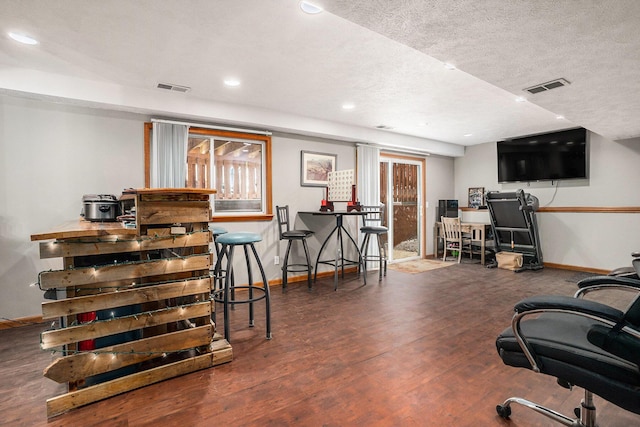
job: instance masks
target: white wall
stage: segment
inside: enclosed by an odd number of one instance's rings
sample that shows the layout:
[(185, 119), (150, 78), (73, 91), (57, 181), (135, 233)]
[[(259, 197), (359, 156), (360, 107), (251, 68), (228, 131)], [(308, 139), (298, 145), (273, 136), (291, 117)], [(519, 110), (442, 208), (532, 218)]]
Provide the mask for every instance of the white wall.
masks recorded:
[(64, 222), (78, 218), (82, 207), (82, 194), (94, 193), (119, 194), (125, 187), (142, 187), (144, 182), (143, 168), (142, 119), (133, 115), (65, 106), (23, 99), (0, 96), (0, 201), (0, 318), (14, 318), (39, 314), (43, 294), (37, 287), (28, 285), (36, 282), (39, 271), (62, 267), (60, 259), (40, 261), (38, 244), (30, 241), (30, 234), (46, 231)]
[[(144, 186), (143, 151), (143, 123), (150, 118), (141, 115), (77, 107), (0, 95), (0, 289), (0, 317), (11, 319), (39, 315), (42, 292), (31, 284), (36, 282), (39, 271), (61, 268), (61, 260), (39, 260), (38, 243), (29, 241), (32, 234), (46, 231), (64, 222), (78, 218), (82, 206), (81, 195), (92, 193), (120, 194), (123, 188)], [(545, 262), (567, 265), (607, 269), (629, 264), (629, 253), (639, 249), (640, 223), (638, 214), (586, 214), (538, 213)], [(542, 206), (640, 206), (640, 193), (633, 187), (640, 177), (640, 140), (614, 143), (592, 133), (590, 179), (586, 182), (561, 182), (557, 191), (548, 183), (536, 183), (524, 189), (539, 197)], [(484, 187), (488, 190), (512, 190), (519, 187), (515, 184), (501, 185), (497, 183), (495, 143), (467, 147), (464, 157), (454, 159), (436, 156), (426, 157), (426, 200), (429, 205), (426, 210), (427, 254), (433, 253), (432, 231), (438, 199), (456, 198), (466, 205), (468, 187)], [(323, 193), (319, 187), (300, 187), (300, 150), (307, 150), (338, 154), (338, 169), (355, 168), (355, 147), (349, 143), (278, 133), (273, 135), (273, 205), (289, 204), (292, 213), (318, 209)], [(230, 231), (243, 230), (260, 232), (264, 238), (259, 247), (269, 281), (280, 278), (279, 266), (273, 264), (274, 256), (284, 256), (285, 243), (278, 240), (276, 224), (274, 220), (270, 222), (236, 222), (219, 224)], [(318, 230), (311, 242), (312, 258), (316, 255), (321, 242), (334, 224), (333, 219), (296, 215), (296, 226)], [(464, 212), (464, 220), (489, 222), (486, 212)], [(356, 224), (351, 218), (348, 222), (354, 236)]]
[[(551, 182), (508, 184), (497, 184), (497, 166), (496, 143), (490, 143), (467, 147), (464, 157), (455, 159), (455, 196), (463, 207), (467, 205), (468, 187), (483, 187), (487, 190), (510, 191), (520, 188), (538, 197), (541, 207), (640, 207), (640, 193), (634, 188), (640, 177), (640, 139), (615, 142), (589, 132), (590, 156), (589, 180), (561, 181), (557, 184)], [(569, 266), (608, 270), (630, 264), (630, 252), (640, 250), (640, 214), (612, 213), (571, 213), (541, 212), (536, 215), (539, 229), (544, 261)], [(488, 212), (484, 211), (462, 213), (465, 221), (489, 222)]]
[(425, 254), (434, 254), (433, 233), (433, 229), (436, 219), (439, 200), (453, 199), (455, 194), (454, 175), (454, 158), (431, 156), (426, 159), (426, 249)]
[[(40, 271), (63, 268), (61, 259), (39, 260), (39, 243), (30, 241), (30, 235), (47, 231), (65, 222), (79, 218), (83, 195), (98, 193), (119, 195), (124, 188), (140, 188), (144, 186), (143, 124), (150, 117), (106, 110), (82, 108), (0, 95), (0, 248), (0, 318), (12, 319), (39, 315), (43, 292), (33, 285)], [(337, 154), (337, 169), (355, 168), (355, 145), (346, 143), (276, 133), (272, 138), (273, 206), (289, 204), (292, 215), (304, 210), (318, 210), (323, 196), (322, 188), (300, 186), (300, 150), (307, 150)], [(243, 230), (261, 233), (263, 237), (257, 248), (265, 265), (267, 279), (272, 280), (280, 278), (280, 268), (273, 263), (275, 255), (284, 256), (285, 243), (279, 241), (275, 219), (269, 222), (238, 222), (217, 224), (231, 231)], [(318, 231), (311, 243), (312, 257), (316, 254), (320, 244), (335, 222), (332, 218), (296, 217), (296, 226), (313, 228)], [(357, 224), (350, 218), (348, 222), (354, 236)], [(238, 264), (238, 272), (245, 270)]]

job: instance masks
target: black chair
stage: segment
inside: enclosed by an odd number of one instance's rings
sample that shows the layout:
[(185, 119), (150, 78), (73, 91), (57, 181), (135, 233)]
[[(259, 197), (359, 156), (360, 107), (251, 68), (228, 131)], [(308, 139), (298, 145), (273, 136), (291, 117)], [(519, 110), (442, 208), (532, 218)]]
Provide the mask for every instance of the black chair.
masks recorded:
[(633, 258), (632, 266), (628, 267), (622, 267), (611, 271), (606, 275), (596, 275), (585, 278), (579, 281), (577, 285), (581, 289), (586, 288), (586, 293), (592, 290), (596, 290), (613, 287), (620, 289), (627, 289), (632, 290), (640, 288), (640, 278), (634, 266), (639, 265), (640, 267), (640, 252), (635, 252), (631, 254)]
[[(211, 267), (211, 271), (214, 285), (213, 290), (214, 292), (218, 290), (223, 288), (223, 286), (226, 274), (226, 270), (222, 268), (222, 263), (217, 262)], [(210, 231), (212, 235), (213, 239), (214, 248), (216, 256), (216, 260), (221, 259), (222, 255), (222, 247), (217, 241), (218, 237), (222, 235), (227, 233), (227, 230), (221, 227), (210, 227)]]
[[(312, 287), (311, 275), (312, 267), (308, 251), (307, 238), (315, 233), (309, 230), (301, 230), (291, 229), (289, 213), (289, 205), (285, 206), (276, 206), (279, 235), (280, 240), (287, 240), (288, 242), (284, 258), (282, 262), (282, 286), (283, 292), (286, 290), (288, 281), (288, 273), (301, 272), (307, 272), (308, 289)], [(289, 260), (292, 244), (295, 240), (302, 242), (303, 248), (305, 253), (306, 263), (293, 263), (289, 264)]]
[[(382, 240), (382, 236), (388, 234), (388, 228), (382, 225), (384, 221), (384, 206), (361, 206), (361, 212), (366, 212), (362, 217), (363, 221), (363, 225), (360, 229), (364, 236), (360, 251), (362, 255), (363, 265), (366, 275), (366, 265), (367, 261), (379, 262), (379, 280), (381, 280), (383, 275), (386, 276), (387, 270), (387, 255), (385, 246)], [(373, 253), (369, 254), (369, 245), (371, 236), (375, 236), (378, 250), (377, 254)]]
[[(502, 332), (496, 340), (497, 350), (504, 363), (514, 367), (530, 369), (536, 372), (556, 377), (558, 384), (567, 388), (577, 386), (585, 389), (583, 402), (575, 411), (575, 419), (569, 417), (525, 399), (513, 396), (495, 408), (502, 418), (510, 418), (512, 402), (523, 405), (566, 426), (596, 426), (596, 410), (593, 404), (593, 394), (633, 413), (640, 414), (640, 293), (636, 287), (632, 301), (625, 311), (590, 300), (565, 296), (538, 296), (525, 299), (516, 304), (511, 327)], [(577, 292), (576, 296), (597, 290), (597, 287), (585, 287)], [(616, 286), (617, 278), (612, 277), (608, 288)], [(633, 265), (640, 269), (640, 260)]]
[[(620, 267), (613, 270), (608, 273), (609, 276), (625, 277), (634, 279), (638, 280), (640, 278), (634, 267), (630, 266), (626, 266), (624, 267)], [(640, 252), (632, 252), (631, 255), (633, 259), (640, 258)]]

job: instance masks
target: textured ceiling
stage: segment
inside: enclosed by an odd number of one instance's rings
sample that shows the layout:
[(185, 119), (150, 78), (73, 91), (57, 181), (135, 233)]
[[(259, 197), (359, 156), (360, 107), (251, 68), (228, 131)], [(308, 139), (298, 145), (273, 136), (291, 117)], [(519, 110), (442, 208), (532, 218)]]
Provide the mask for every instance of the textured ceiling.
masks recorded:
[[(581, 125), (612, 140), (640, 137), (640, 35), (640, 0), (438, 1), (410, 0), (316, 0), (327, 10), (317, 16), (302, 13), (296, 0), (1, 0), (0, 7), (0, 91), (14, 95), (47, 98), (61, 102), (224, 123), (263, 125), (269, 129), (418, 148), (444, 155), (461, 155), (457, 147)], [(533, 96), (521, 89), (561, 77), (572, 84)], [(22, 46), (7, 38), (7, 31), (21, 31), (40, 39), (37, 46)], [(186, 95), (156, 89), (159, 82), (192, 87)], [(221, 83), (227, 76), (241, 79), (242, 86), (230, 89)], [(356, 107), (347, 111), (341, 108), (348, 101)], [(456, 65), (455, 71), (444, 67), (444, 62)], [(524, 95), (528, 102), (514, 101)], [(382, 125), (393, 129), (376, 130)]]
[[(640, 1), (634, 0), (504, 0), (460, 1), (438, 0), (433, 1), (411, 0), (322, 0), (326, 8), (342, 17), (379, 33), (441, 61), (454, 63), (460, 69), (479, 79), (516, 95), (527, 95), (528, 101), (565, 117), (575, 123), (614, 140), (640, 136), (640, 87)], [(557, 78), (566, 78), (572, 85), (557, 90), (531, 95), (522, 89)]]

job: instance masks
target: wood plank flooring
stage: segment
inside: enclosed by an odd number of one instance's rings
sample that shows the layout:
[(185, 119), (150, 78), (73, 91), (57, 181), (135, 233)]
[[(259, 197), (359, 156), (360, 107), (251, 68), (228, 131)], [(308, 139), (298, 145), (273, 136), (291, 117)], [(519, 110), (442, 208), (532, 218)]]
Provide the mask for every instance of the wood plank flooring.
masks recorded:
[[(246, 327), (246, 307), (238, 307), (231, 315), (233, 362), (159, 383), (83, 407), (47, 421), (44, 401), (64, 391), (64, 387), (42, 377), (42, 371), (53, 357), (39, 348), (39, 334), (49, 326), (41, 324), (0, 331), (0, 402), (1, 424), (37, 426), (305, 426), (549, 426), (558, 425), (526, 408), (514, 405), (510, 422), (497, 417), (495, 405), (514, 395), (528, 398), (570, 415), (583, 396), (580, 389), (569, 391), (558, 386), (552, 377), (504, 366), (494, 348), (495, 337), (510, 324), (513, 304), (524, 297), (539, 294), (573, 294), (575, 272), (550, 269), (521, 273), (485, 268), (476, 263), (465, 263), (414, 275), (391, 270), (383, 281), (377, 281), (377, 271), (369, 273), (367, 286), (350, 274), (334, 293), (332, 277), (320, 281), (308, 292), (306, 282), (292, 283), (284, 294), (279, 287), (272, 288), (272, 341), (265, 340), (263, 307), (258, 305), (255, 328)], [(640, 425), (640, 417), (597, 398), (599, 425), (608, 427)]]

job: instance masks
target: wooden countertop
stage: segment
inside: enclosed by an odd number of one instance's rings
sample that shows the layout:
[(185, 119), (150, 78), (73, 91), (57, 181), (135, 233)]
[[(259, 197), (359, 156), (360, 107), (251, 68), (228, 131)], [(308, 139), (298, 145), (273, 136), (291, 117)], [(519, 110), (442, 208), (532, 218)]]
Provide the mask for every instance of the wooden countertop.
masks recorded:
[(140, 189), (128, 189), (123, 192), (123, 194), (140, 194), (163, 195), (193, 194), (216, 194), (216, 189), (189, 188), (142, 188)]
[(95, 222), (87, 221), (83, 219), (66, 222), (45, 233), (31, 234), (31, 241), (35, 241), (55, 239), (62, 239), (88, 237), (96, 237), (114, 235), (120, 235), (135, 236), (138, 231), (136, 228), (125, 228), (122, 222)]
[[(73, 221), (69, 221), (62, 224), (47, 232), (35, 234), (31, 235), (31, 241), (91, 237), (96, 237), (114, 235), (120, 235), (135, 236), (139, 231), (135, 228), (125, 228), (122, 222), (117, 221), (113, 222), (93, 222), (80, 219)], [(183, 194), (206, 195), (216, 194), (216, 190), (212, 189), (186, 188), (143, 188), (139, 189), (127, 189), (122, 194), (159, 195), (178, 195)]]

